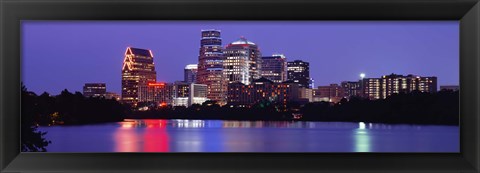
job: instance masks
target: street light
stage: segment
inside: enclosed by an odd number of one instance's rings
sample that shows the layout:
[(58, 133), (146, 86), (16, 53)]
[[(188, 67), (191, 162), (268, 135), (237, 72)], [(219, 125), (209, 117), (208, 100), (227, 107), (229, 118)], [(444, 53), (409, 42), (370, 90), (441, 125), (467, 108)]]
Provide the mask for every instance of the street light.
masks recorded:
[(365, 73), (361, 73), (360, 76), (361, 79), (365, 78), (366, 74), (365, 76)]

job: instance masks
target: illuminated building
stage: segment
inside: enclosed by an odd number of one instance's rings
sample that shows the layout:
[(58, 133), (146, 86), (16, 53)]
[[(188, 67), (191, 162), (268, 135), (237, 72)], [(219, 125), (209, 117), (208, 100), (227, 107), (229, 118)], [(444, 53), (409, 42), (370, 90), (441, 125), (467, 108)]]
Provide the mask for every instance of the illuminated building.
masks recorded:
[(185, 85), (185, 83), (181, 83), (177, 82), (179, 83), (175, 83), (174, 92), (176, 93), (173, 99), (173, 106), (184, 106), (188, 107), (192, 105), (193, 104), (201, 104), (206, 101), (208, 100), (207, 95), (207, 85), (199, 84), (192, 83)]
[(106, 92), (105, 98), (108, 99), (114, 99), (118, 101), (122, 99), (121, 98), (119, 94), (111, 92)]
[(255, 43), (249, 41), (242, 36), (240, 39), (227, 45), (224, 51), (224, 55), (225, 57), (223, 65), (223, 73), (226, 79), (229, 83), (234, 82), (240, 82), (248, 86), (253, 80), (260, 78), (261, 58), (261, 54), (258, 47)]
[(292, 80), (294, 83), (298, 83), (300, 87), (309, 87), (311, 82), (310, 81), (309, 64), (310, 63), (299, 60), (296, 60), (292, 62), (287, 62), (287, 76), (288, 80)]
[(331, 84), (328, 86), (318, 86), (317, 89), (314, 89), (314, 93), (313, 100), (316, 101), (322, 101), (331, 102), (335, 103), (340, 102), (341, 99), (345, 97), (345, 92), (343, 88), (337, 84)]
[(362, 78), (363, 92), (363, 97), (370, 99), (380, 99), (381, 97), (381, 79), (379, 78), (364, 78), (363, 80)]
[(101, 96), (105, 97), (106, 95), (106, 84), (104, 83), (85, 83), (85, 85), (83, 87), (83, 95), (86, 97), (101, 97)]
[(347, 81), (341, 82), (341, 87), (343, 88), (344, 92), (344, 96), (347, 98), (349, 98), (353, 96), (361, 97), (362, 95), (362, 93), (361, 80), (359, 81)]
[(371, 99), (384, 99), (393, 94), (400, 93), (409, 93), (413, 91), (428, 92), (432, 93), (437, 91), (437, 77), (431, 76), (433, 77), (425, 77), (413, 75), (409, 75), (405, 76), (396, 74), (391, 74), (389, 75), (385, 75), (380, 78), (365, 78), (362, 80), (363, 88), (363, 93), (364, 97)]
[(262, 57), (260, 76), (270, 80), (276, 83), (280, 83), (286, 81), (287, 79), (287, 64), (285, 56), (281, 54), (273, 54), (275, 55), (264, 57)]
[(290, 101), (298, 101), (299, 97), (299, 89), (298, 84), (294, 83), (289, 83), (285, 82), (281, 83), (275, 83), (265, 78), (261, 78), (253, 81), (250, 85), (246, 85), (240, 82), (233, 82), (228, 85), (228, 104), (233, 106), (248, 107), (260, 101), (266, 100), (278, 103), (285, 105)]
[(146, 86), (150, 83), (156, 83), (156, 73), (151, 50), (128, 47), (126, 50), (122, 68), (122, 91), (121, 95), (123, 103), (129, 104), (135, 106), (139, 100), (138, 90), (140, 86)]
[(446, 90), (455, 91), (459, 91), (459, 86), (457, 85), (443, 85), (445, 86), (440, 86), (440, 90)]
[(223, 52), (221, 35), (219, 30), (202, 30), (201, 35), (200, 47), (199, 56), (197, 76), (196, 83), (207, 85), (207, 98), (211, 100), (217, 101), (219, 104), (223, 105), (225, 101), (225, 97), (226, 85), (225, 81), (223, 77), (223, 61), (224, 59)]
[(184, 81), (188, 83), (196, 83), (196, 77), (198, 69), (198, 65), (196, 64), (191, 64), (187, 65), (184, 69)]
[(306, 88), (303, 87), (299, 88), (299, 98), (301, 99), (305, 99), (309, 102), (313, 102), (313, 89), (309, 88)]
[(143, 85), (139, 87), (138, 98), (138, 102), (151, 102), (156, 104), (157, 105), (168, 105), (172, 104), (172, 100), (174, 95), (174, 85), (167, 83), (155, 83), (151, 82), (153, 83), (148, 83), (147, 85)]
[(437, 77), (424, 77), (412, 75), (411, 74), (406, 76), (395, 74), (388, 75), (382, 76), (381, 98), (385, 98), (393, 94), (398, 93), (408, 93), (416, 90), (422, 92), (437, 92)]

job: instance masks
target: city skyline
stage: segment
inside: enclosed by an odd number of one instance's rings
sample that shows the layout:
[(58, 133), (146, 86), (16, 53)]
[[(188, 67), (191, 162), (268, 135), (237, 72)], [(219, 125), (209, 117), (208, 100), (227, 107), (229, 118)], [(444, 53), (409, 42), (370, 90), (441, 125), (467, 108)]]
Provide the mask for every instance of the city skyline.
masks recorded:
[[(183, 80), (184, 65), (197, 63), (202, 29), (217, 29), (222, 31), (222, 47), (243, 36), (256, 43), (264, 56), (270, 56), (275, 53), (284, 54), (288, 61), (301, 60), (310, 63), (310, 75), (315, 81), (315, 86), (358, 80), (360, 73), (366, 73), (368, 78), (377, 78), (390, 73), (419, 75), (424, 76), (437, 76), (439, 85), (459, 85), (458, 27), (458, 22), (307, 22), (113, 22), (44, 22), (29, 21), (22, 24), (23, 64), (22, 78), (27, 88), (39, 94), (45, 91), (57, 95), (61, 90), (80, 91), (83, 84), (99, 82), (107, 84), (107, 90), (120, 93), (121, 76), (119, 74), (123, 61), (125, 48), (129, 46), (139, 48), (152, 50), (157, 74), (157, 81), (170, 82)], [(147, 31), (138, 33), (139, 27)], [(295, 32), (298, 28), (306, 32)], [(116, 50), (120, 45), (122, 50)], [(100, 46), (95, 49), (90, 47)]]

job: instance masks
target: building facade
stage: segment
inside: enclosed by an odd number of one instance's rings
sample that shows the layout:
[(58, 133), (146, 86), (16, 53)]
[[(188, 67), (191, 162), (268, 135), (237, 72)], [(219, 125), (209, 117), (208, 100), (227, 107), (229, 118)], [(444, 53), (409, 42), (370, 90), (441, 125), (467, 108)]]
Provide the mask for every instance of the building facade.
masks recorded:
[(331, 84), (327, 86), (318, 86), (317, 89), (314, 90), (313, 94), (313, 100), (316, 101), (320, 101), (331, 102), (335, 103), (340, 102), (341, 99), (345, 98), (345, 93), (344, 88), (337, 84)]
[(253, 81), (250, 85), (246, 85), (240, 82), (234, 82), (229, 84), (228, 89), (228, 104), (234, 106), (249, 107), (258, 102), (266, 100), (286, 105), (290, 101), (298, 101), (299, 97), (299, 89), (298, 84), (294, 83), (275, 83), (265, 78), (261, 78)]
[(402, 93), (409, 93), (413, 91), (428, 92), (430, 93), (437, 92), (437, 77), (433, 76), (429, 77), (425, 77), (414, 75), (407, 75), (407, 76), (395, 74), (391, 74), (389, 75), (385, 75), (380, 78), (366, 78), (362, 80), (362, 84), (363, 96), (370, 99), (385, 99), (393, 94)]
[(139, 100), (138, 90), (140, 86), (146, 86), (150, 83), (156, 83), (156, 73), (151, 50), (143, 49), (128, 47), (126, 50), (122, 68), (122, 91), (121, 96), (123, 102), (130, 105), (135, 106)]
[(201, 104), (206, 101), (208, 100), (207, 95), (207, 85), (200, 84), (190, 83), (186, 85), (178, 83), (176, 83), (174, 89), (175, 95), (173, 98), (173, 106), (184, 106), (188, 107), (192, 105), (193, 104)]
[(310, 63), (299, 60), (294, 60), (296, 61), (288, 62), (287, 63), (287, 79), (292, 81), (295, 83), (299, 84), (300, 87), (309, 87), (310, 85), (310, 81), (309, 64)]
[(225, 101), (226, 84), (223, 75), (223, 64), (224, 58), (222, 44), (221, 34), (220, 30), (202, 30), (201, 34), (200, 49), (199, 54), (198, 69), (196, 81), (198, 84), (202, 84), (207, 85), (207, 98), (211, 100), (217, 101), (219, 104), (224, 105)]
[(261, 54), (256, 44), (242, 37), (240, 39), (227, 45), (224, 50), (224, 54), (225, 58), (223, 64), (223, 73), (225, 78), (229, 83), (236, 82), (240, 82), (248, 86), (253, 80), (260, 78), (261, 58)]
[(86, 97), (106, 97), (106, 84), (104, 83), (85, 83), (85, 84), (83, 87), (83, 95)]
[(271, 56), (266, 56), (261, 58), (261, 67), (260, 76), (270, 80), (276, 83), (280, 83), (286, 81), (287, 79), (287, 65), (286, 58), (284, 55), (280, 54), (275, 54)]
[(168, 105), (172, 104), (174, 93), (174, 85), (170, 83), (148, 83), (147, 85), (143, 85), (139, 87), (139, 97), (138, 102), (150, 102), (154, 103), (159, 106), (164, 105)]
[(184, 69), (184, 81), (188, 83), (196, 83), (197, 74), (198, 70), (198, 65), (196, 64), (188, 64)]
[(359, 81), (345, 81), (341, 82), (341, 87), (342, 87), (344, 92), (344, 96), (347, 98), (354, 97), (352, 96), (361, 97), (362, 95), (362, 89), (361, 80)]

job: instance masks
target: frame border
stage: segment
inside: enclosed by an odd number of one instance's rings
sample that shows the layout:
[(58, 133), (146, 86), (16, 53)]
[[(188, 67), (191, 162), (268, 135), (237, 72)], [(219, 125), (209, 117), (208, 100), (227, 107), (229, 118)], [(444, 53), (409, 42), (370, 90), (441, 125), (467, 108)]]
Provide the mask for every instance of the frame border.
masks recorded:
[[(479, 106), (480, 92), (480, 3), (476, 0), (296, 0), (178, 0), (83, 0), (0, 0), (0, 148), (0, 172), (149, 172), (153, 171), (158, 172), (473, 172), (480, 172)], [(20, 24), (21, 20), (460, 20), (460, 110), (461, 118), (460, 131), (461, 149), (459, 154), (439, 153), (161, 153), (20, 153), (20, 131), (20, 95), (21, 63)]]

